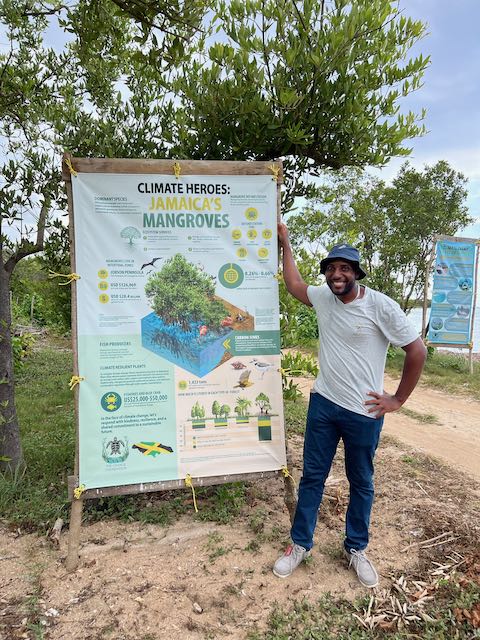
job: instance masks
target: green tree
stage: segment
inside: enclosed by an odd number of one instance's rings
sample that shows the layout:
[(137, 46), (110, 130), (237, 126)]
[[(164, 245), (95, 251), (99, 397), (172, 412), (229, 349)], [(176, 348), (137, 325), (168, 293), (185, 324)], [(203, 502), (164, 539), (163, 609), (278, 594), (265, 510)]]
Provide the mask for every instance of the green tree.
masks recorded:
[(386, 0), (285, 0), (279, 3), (274, 0), (219, 0), (215, 25), (224, 35), (221, 41), (201, 40), (202, 55), (186, 62), (174, 85), (180, 101), (175, 111), (175, 150), (187, 157), (267, 160), (278, 157), (284, 157), (287, 183), (287, 205), (296, 194), (312, 194), (315, 186), (303, 184), (302, 174), (314, 174), (327, 167), (382, 165), (392, 156), (409, 155), (404, 142), (425, 132), (418, 122), (424, 114), (398, 113), (402, 97), (419, 88), (428, 59), (421, 56), (408, 58), (409, 48), (426, 33), (424, 25), (405, 16), (396, 3)]
[(240, 417), (244, 417), (249, 415), (248, 409), (252, 404), (252, 402), (246, 398), (238, 397), (236, 400), (237, 403), (234, 410), (236, 414)]
[(255, 402), (260, 409), (261, 414), (268, 414), (268, 412), (271, 408), (271, 406), (269, 398), (266, 394), (262, 392), (255, 398)]
[(292, 241), (300, 258), (317, 265), (330, 246), (338, 242), (351, 242), (360, 248), (368, 276), (366, 283), (396, 299), (405, 311), (415, 299), (422, 297), (426, 276), (432, 265), (435, 235), (454, 235), (472, 221), (465, 205), (467, 179), (443, 160), (418, 171), (405, 162), (390, 186), (367, 174), (349, 171), (333, 177), (329, 183), (322, 186), (321, 195), (300, 214), (289, 219)]
[(223, 404), (220, 409), (220, 415), (225, 417), (226, 419), (229, 416), (231, 409), (229, 405)]
[(191, 330), (193, 322), (200, 322), (217, 329), (227, 312), (224, 306), (220, 301), (215, 299), (215, 289), (214, 284), (210, 276), (194, 265), (190, 263), (180, 254), (176, 254), (173, 258), (167, 260), (162, 269), (150, 277), (145, 287), (145, 291), (155, 313), (167, 324), (177, 324), (185, 331)]
[(219, 402), (215, 400), (212, 405), (211, 412), (212, 410), (212, 413), (215, 417), (216, 419), (220, 414), (220, 410), (221, 408)]
[(191, 417), (194, 418), (200, 419), (205, 417), (205, 408), (196, 401), (191, 410)]

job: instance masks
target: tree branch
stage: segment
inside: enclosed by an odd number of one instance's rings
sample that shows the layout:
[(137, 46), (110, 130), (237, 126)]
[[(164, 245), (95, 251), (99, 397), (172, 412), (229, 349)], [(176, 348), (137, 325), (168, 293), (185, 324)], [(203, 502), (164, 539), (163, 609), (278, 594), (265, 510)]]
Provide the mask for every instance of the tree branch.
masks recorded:
[(28, 256), (40, 252), (44, 247), (44, 238), (46, 223), (51, 203), (51, 199), (46, 197), (41, 207), (37, 225), (37, 231), (36, 242), (34, 243), (24, 240), (19, 244), (17, 249), (14, 254), (9, 257), (4, 266), (6, 272), (12, 273), (17, 263), (22, 259)]

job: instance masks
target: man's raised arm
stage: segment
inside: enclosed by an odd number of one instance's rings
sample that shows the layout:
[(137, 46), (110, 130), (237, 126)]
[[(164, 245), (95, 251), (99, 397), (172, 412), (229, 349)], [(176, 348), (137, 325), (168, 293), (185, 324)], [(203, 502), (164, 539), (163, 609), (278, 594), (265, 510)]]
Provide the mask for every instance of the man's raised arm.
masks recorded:
[(282, 223), (278, 223), (278, 235), (279, 241), (283, 250), (283, 275), (286, 286), (290, 294), (306, 305), (312, 306), (307, 295), (307, 285), (300, 274), (296, 265), (289, 239), (287, 227)]

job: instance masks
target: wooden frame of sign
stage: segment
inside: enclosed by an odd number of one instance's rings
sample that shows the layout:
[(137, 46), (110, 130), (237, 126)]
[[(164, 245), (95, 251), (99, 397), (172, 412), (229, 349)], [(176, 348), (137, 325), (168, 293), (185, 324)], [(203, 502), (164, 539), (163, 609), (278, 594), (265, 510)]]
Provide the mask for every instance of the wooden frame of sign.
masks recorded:
[[(477, 291), (479, 253), (480, 251), (478, 247), (480, 243), (478, 239), (467, 238), (442, 235), (436, 235), (433, 240), (433, 244), (431, 256), (428, 262), (425, 279), (423, 307), (422, 312), (422, 336), (426, 345), (434, 347), (444, 347), (456, 349), (463, 349), (468, 348), (469, 352), (469, 372), (473, 375), (473, 338)], [(471, 341), (467, 344), (437, 343), (429, 343), (426, 333), (426, 318), (428, 303), (428, 281), (436, 254), (435, 248), (438, 241), (446, 241), (456, 243), (464, 243), (477, 245), (477, 249), (475, 257), (473, 296), (473, 308), (471, 318)]]
[[(175, 171), (180, 164), (181, 175), (271, 175), (277, 182), (277, 220), (281, 217), (281, 186), (283, 179), (283, 169), (281, 160), (267, 162), (166, 160), (134, 159), (76, 158), (65, 152), (62, 164), (62, 175), (66, 185), (68, 204), (70, 245), (71, 249), (71, 272), (76, 274), (75, 243), (75, 234), (71, 172), (102, 173), (175, 175)], [(78, 565), (83, 500), (108, 496), (146, 493), (185, 488), (185, 483), (183, 479), (123, 485), (92, 489), (86, 489), (75, 497), (75, 490), (78, 486), (79, 464), (79, 401), (78, 384), (73, 388), (76, 423), (76, 445), (74, 469), (74, 475), (68, 478), (68, 494), (72, 504), (66, 565), (67, 571), (74, 571)], [(254, 480), (278, 476), (282, 471), (255, 472), (207, 477), (193, 477), (192, 482), (195, 487), (211, 486), (230, 482)], [(79, 376), (78, 365), (77, 296), (75, 280), (72, 284), (72, 340), (74, 360), (73, 376)], [(293, 479), (287, 476), (285, 480), (285, 502), (292, 519), (296, 501)]]

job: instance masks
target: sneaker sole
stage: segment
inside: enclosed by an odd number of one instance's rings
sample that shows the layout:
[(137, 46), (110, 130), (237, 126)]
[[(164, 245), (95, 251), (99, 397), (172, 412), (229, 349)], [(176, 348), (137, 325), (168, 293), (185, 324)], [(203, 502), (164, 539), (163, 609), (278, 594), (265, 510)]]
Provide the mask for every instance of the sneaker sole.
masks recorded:
[(357, 578), (360, 583), (363, 586), (367, 588), (374, 588), (378, 586), (379, 582), (377, 579), (377, 582), (374, 584), (367, 584), (360, 580), (357, 574)]
[(293, 571), (287, 574), (281, 574), (277, 572), (273, 569), (272, 571), (275, 576), (281, 578), (286, 578), (292, 575)]

